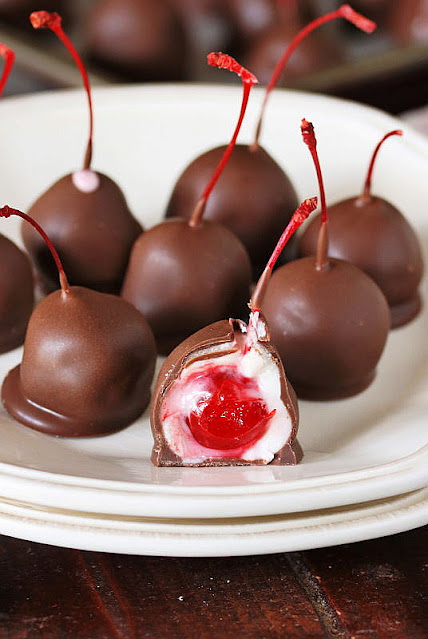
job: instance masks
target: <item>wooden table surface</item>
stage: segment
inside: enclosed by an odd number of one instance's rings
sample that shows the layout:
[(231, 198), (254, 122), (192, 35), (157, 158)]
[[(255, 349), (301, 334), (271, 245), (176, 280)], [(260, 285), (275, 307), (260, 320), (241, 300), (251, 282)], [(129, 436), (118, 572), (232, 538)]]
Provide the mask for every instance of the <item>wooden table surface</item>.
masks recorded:
[(15, 639), (131, 639), (143, 637), (196, 639), (239, 638), (371, 638), (424, 639), (428, 637), (428, 527), (376, 540), (308, 551), (259, 556), (205, 559), (185, 559), (120, 555), (59, 548), (1, 536), (0, 557), (0, 638)]

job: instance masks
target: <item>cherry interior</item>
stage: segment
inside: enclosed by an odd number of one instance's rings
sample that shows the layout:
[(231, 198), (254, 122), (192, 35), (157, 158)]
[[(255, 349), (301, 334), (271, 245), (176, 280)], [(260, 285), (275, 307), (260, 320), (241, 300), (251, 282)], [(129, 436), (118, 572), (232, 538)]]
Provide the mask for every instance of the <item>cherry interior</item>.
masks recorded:
[(271, 418), (275, 413), (275, 409), (269, 413), (265, 402), (260, 396), (260, 391), (256, 380), (243, 376), (233, 366), (206, 366), (203, 371), (196, 372), (187, 379), (188, 384), (194, 383), (199, 385), (202, 381), (207, 392), (198, 401), (196, 410), (192, 411), (186, 421), (196, 440), (203, 446), (214, 449), (227, 450), (250, 445), (263, 435)]

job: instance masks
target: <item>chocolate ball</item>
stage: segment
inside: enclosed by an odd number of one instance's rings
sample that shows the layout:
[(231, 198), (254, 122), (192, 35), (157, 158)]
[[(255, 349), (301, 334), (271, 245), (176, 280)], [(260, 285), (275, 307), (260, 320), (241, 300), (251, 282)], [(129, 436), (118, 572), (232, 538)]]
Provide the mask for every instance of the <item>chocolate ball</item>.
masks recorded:
[(389, 311), (385, 297), (373, 280), (355, 266), (340, 260), (330, 259), (328, 267), (317, 271), (314, 256), (292, 261), (274, 272), (268, 285), (263, 304), (263, 311), (269, 325), (273, 343), (277, 348), (282, 359), (286, 373), (299, 398), (315, 400), (338, 399), (354, 395), (365, 389), (374, 379), (376, 367), (385, 345), (389, 329)]
[(144, 81), (173, 81), (185, 79), (186, 71), (186, 45), (183, 25), (172, 5), (165, 0), (104, 0), (96, 4), (88, 16), (85, 36), (89, 57), (119, 73), (125, 73), (129, 79)]
[[(237, 144), (207, 203), (204, 219), (223, 224), (240, 239), (248, 251), (255, 273), (259, 273), (263, 268), (284, 228), (298, 204), (296, 194), (290, 181), (281, 168), (265, 150), (259, 146), (255, 148)], [(178, 216), (188, 219), (213, 173), (225, 150), (224, 145), (208, 151), (197, 158), (183, 171), (175, 186), (167, 208), (166, 217)], [(287, 247), (284, 258), (292, 256), (293, 248), (292, 244)]]
[[(0, 0), (0, 15), (19, 14), (22, 19), (26, 13), (27, 14), (34, 10), (35, 4), (34, 0)], [(45, 10), (54, 11), (60, 11), (63, 6), (63, 0), (48, 0), (43, 4), (47, 5)]]
[(66, 437), (86, 437), (107, 434), (123, 428), (135, 420), (148, 405), (156, 357), (155, 342), (149, 326), (139, 312), (124, 300), (81, 287), (71, 287), (67, 293), (56, 291), (47, 297), (36, 307), (28, 326), (22, 363), (10, 372), (3, 383), (2, 400), (7, 411), (18, 421), (29, 427), (49, 434)]
[(19, 11), (30, 11), (34, 3), (30, 0), (0, 0), (0, 14), (6, 13), (11, 13)]
[[(381, 198), (372, 196), (368, 198), (361, 197), (344, 200), (329, 208), (329, 255), (352, 263), (360, 268), (376, 282), (383, 292), (390, 307), (392, 328), (404, 325), (417, 315), (421, 307), (421, 301), (418, 289), (423, 273), (423, 261), (419, 241), (414, 231), (406, 219), (392, 204)], [(320, 221), (318, 216), (311, 221), (300, 240), (300, 254), (304, 256), (315, 254)]]
[[(29, 213), (45, 230), (56, 247), (63, 263), (71, 284), (86, 286), (106, 293), (119, 294), (132, 246), (142, 229), (129, 210), (124, 195), (116, 183), (104, 174), (91, 172), (92, 176), (98, 177), (100, 186), (91, 192), (84, 192), (76, 187), (73, 181), (74, 174), (65, 176), (53, 184), (30, 208)], [(32, 227), (24, 223), (22, 227), (23, 240), (37, 271), (42, 289), (47, 293), (58, 288), (58, 276), (56, 267), (49, 250), (44, 241)]]
[[(175, 349), (166, 360), (159, 374), (154, 392), (151, 411), (151, 423), (154, 441), (151, 461), (158, 466), (218, 466), (276, 464), (295, 464), (302, 459), (302, 451), (296, 437), (299, 417), (296, 396), (285, 375), (279, 356), (270, 341), (268, 329), (261, 313), (257, 325), (257, 340), (249, 350), (245, 349), (247, 326), (243, 321), (231, 319), (220, 321), (204, 328), (188, 338)], [(263, 432), (259, 433), (254, 441), (247, 441), (232, 448), (229, 442), (222, 448), (203, 445), (196, 439), (188, 418), (194, 411), (203, 413), (219, 389), (211, 389), (210, 373), (214, 372), (225, 372), (228, 382), (221, 392), (226, 402), (219, 407), (224, 421), (239, 414), (240, 393), (255, 395), (256, 403), (263, 402), (270, 416)], [(246, 427), (245, 418), (249, 414), (244, 412), (237, 429), (239, 439)], [(235, 396), (238, 405), (227, 404), (227, 392)], [(251, 363), (252, 373), (243, 361), (246, 357)], [(173, 394), (177, 396), (179, 405), (175, 406)], [(221, 444), (225, 441), (215, 433)], [(213, 430), (218, 430), (218, 422)]]
[(251, 270), (249, 258), (241, 242), (223, 226), (204, 220), (196, 227), (191, 227), (185, 220), (173, 218), (162, 223), (141, 234), (133, 248), (121, 295), (139, 309), (152, 328), (160, 354), (167, 354), (182, 341), (197, 330), (217, 320), (236, 314), (241, 314), (249, 297), (249, 288), (251, 280)]
[(218, 0), (170, 0), (171, 4), (175, 7), (176, 11), (180, 14), (183, 20), (184, 24), (193, 24), (195, 18), (208, 18), (213, 15), (220, 15), (222, 10), (219, 6)]
[[(343, 57), (338, 45), (331, 40), (318, 33), (312, 33), (309, 37), (302, 41), (290, 57), (283, 74), (279, 81), (277, 86), (286, 86), (289, 82), (311, 73), (339, 64)], [(278, 22), (262, 33), (252, 44), (245, 55), (245, 63), (254, 73), (262, 85), (268, 85), (274, 69), (287, 47), (294, 38), (299, 27), (295, 27), (287, 22)]]
[[(25, 31), (29, 37), (33, 37), (33, 29), (29, 20), (29, 14), (38, 6), (33, 0), (0, 0), (0, 19), (6, 23), (10, 24), (15, 28), (19, 29), (20, 32)], [(59, 13), (68, 20), (70, 16), (69, 5), (63, 0), (47, 0), (43, 3), (43, 9), (47, 11), (54, 11)]]
[(34, 284), (31, 266), (28, 258), (11, 240), (0, 234), (0, 353), (4, 353), (15, 348), (23, 343), (28, 322), (33, 309), (34, 299), (33, 291)]
[(278, 17), (278, 3), (274, 0), (223, 0), (223, 3), (226, 16), (232, 28), (234, 38), (243, 44), (254, 38), (268, 27), (273, 24)]

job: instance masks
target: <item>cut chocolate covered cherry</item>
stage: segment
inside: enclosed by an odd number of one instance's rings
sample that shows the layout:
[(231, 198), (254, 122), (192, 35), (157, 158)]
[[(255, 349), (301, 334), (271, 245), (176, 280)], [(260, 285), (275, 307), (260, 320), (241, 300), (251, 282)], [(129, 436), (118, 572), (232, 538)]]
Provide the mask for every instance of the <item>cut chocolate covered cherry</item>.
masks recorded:
[[(403, 214), (390, 202), (371, 193), (371, 181), (374, 164), (378, 153), (384, 141), (393, 135), (402, 135), (401, 130), (395, 130), (386, 134), (376, 146), (369, 167), (362, 195), (341, 201), (329, 208), (329, 255), (349, 262), (360, 268), (376, 282), (384, 294), (389, 304), (391, 317), (391, 327), (395, 328), (406, 324), (419, 314), (421, 307), (421, 298), (418, 289), (424, 270), (421, 246), (415, 232)], [(300, 252), (302, 256), (312, 255), (316, 252), (317, 237), (320, 226), (320, 218), (315, 218), (308, 226), (300, 239)]]
[(154, 372), (156, 351), (153, 335), (146, 321), (134, 307), (120, 298), (78, 286), (69, 286), (60, 259), (49, 239), (40, 227), (25, 214), (5, 206), (0, 211), (0, 217), (16, 214), (31, 222), (40, 233), (49, 246), (60, 275), (61, 289), (50, 294), (38, 304), (30, 319), (25, 339), (22, 363), (8, 373), (2, 387), (2, 400), (6, 409), (16, 420), (29, 427), (53, 435), (67, 437), (88, 437), (112, 433), (130, 424), (143, 412), (150, 400), (150, 387)]
[(292, 218), (262, 276), (250, 301), (251, 312), (248, 324), (236, 319), (223, 320), (204, 328), (188, 338), (174, 350), (166, 360), (160, 372), (152, 401), (151, 422), (154, 439), (152, 462), (159, 466), (210, 466), (278, 464), (296, 464), (303, 454), (296, 440), (298, 421), (298, 409), (295, 394), (286, 377), (279, 355), (270, 340), (268, 325), (259, 309), (270, 274), (283, 246), (297, 227), (316, 206), (316, 199), (305, 201)]
[[(66, 269), (71, 283), (86, 286), (102, 292), (118, 294), (122, 284), (131, 248), (136, 238), (142, 231), (141, 226), (132, 215), (127, 205), (124, 195), (118, 185), (109, 176), (91, 170), (93, 120), (91, 96), (88, 75), (76, 51), (62, 29), (61, 18), (58, 14), (39, 11), (31, 14), (31, 22), (35, 28), (49, 27), (68, 48), (81, 72), (87, 94), (90, 120), (89, 137), (82, 170), (66, 175), (56, 182), (34, 202), (29, 212), (44, 228), (56, 246)], [(29, 225), (23, 225), (22, 230), (23, 241), (35, 266), (43, 292), (50, 292), (58, 287), (56, 268), (49, 251), (39, 235)]]

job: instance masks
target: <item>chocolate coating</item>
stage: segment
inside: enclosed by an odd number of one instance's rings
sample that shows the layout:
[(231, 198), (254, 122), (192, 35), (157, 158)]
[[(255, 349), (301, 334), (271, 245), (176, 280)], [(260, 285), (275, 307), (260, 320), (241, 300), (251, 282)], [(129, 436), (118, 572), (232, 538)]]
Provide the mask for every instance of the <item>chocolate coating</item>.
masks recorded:
[(409, 0), (403, 3), (394, 3), (392, 6), (384, 0), (384, 20), (389, 35), (398, 46), (407, 46), (416, 45), (425, 46), (427, 41), (428, 17), (427, 3), (422, 0)]
[[(281, 168), (265, 150), (259, 146), (254, 149), (245, 145), (236, 145), (234, 150), (208, 201), (204, 216), (204, 220), (211, 220), (222, 224), (232, 231), (242, 242), (247, 249), (256, 274), (263, 269), (284, 228), (297, 206), (297, 196), (290, 181)], [(182, 173), (175, 186), (167, 208), (166, 217), (178, 216), (188, 219), (213, 173), (226, 147), (217, 147), (196, 158)], [(294, 243), (290, 242), (284, 255), (288, 258), (292, 257)]]
[[(92, 193), (85, 193), (74, 187), (71, 174), (65, 176), (53, 184), (30, 208), (29, 213), (44, 229), (57, 249), (71, 284), (86, 286), (102, 292), (119, 294), (132, 246), (142, 229), (129, 210), (124, 195), (116, 183), (105, 175), (98, 173), (101, 185)], [(43, 239), (30, 225), (23, 223), (22, 228), (23, 240), (37, 271), (42, 289), (46, 292), (50, 292), (58, 288), (58, 273), (50, 252)]]
[(208, 18), (213, 15), (217, 15), (221, 14), (222, 10), (219, 4), (218, 0), (170, 0), (171, 3), (182, 18), (184, 25), (185, 23), (186, 28), (194, 23), (195, 16), (198, 18), (202, 17), (204, 18)]
[(15, 348), (23, 343), (28, 322), (33, 309), (34, 299), (34, 284), (31, 266), (28, 258), (14, 243), (4, 236), (0, 234), (0, 353), (4, 353)]
[[(251, 69), (262, 85), (267, 85), (275, 66), (287, 47), (295, 36), (298, 28), (288, 22), (283, 21), (274, 24), (263, 32), (252, 44), (247, 53), (245, 59), (246, 66)], [(337, 44), (316, 32), (301, 42), (290, 58), (282, 77), (279, 81), (278, 86), (286, 86), (290, 81), (335, 65), (339, 64), (343, 57)]]
[(186, 45), (183, 26), (173, 6), (164, 0), (103, 0), (96, 4), (88, 16), (85, 37), (87, 44), (88, 54), (97, 61), (120, 73), (124, 73), (131, 79), (142, 81), (172, 81), (185, 79)]
[(30, 0), (0, 0), (0, 14), (5, 13), (5, 14), (20, 11), (22, 12), (27, 11), (29, 12), (34, 3)]
[(340, 260), (330, 259), (327, 270), (315, 270), (315, 257), (308, 257), (291, 262), (274, 272), (267, 288), (263, 304), (263, 310), (269, 325), (273, 342), (281, 357), (287, 374), (299, 397), (315, 400), (339, 399), (359, 393), (369, 385), (374, 377), (377, 364), (385, 345), (389, 328), (389, 315), (388, 306), (384, 296), (374, 281), (353, 265)]
[(155, 336), (159, 352), (166, 355), (188, 336), (206, 325), (235, 313), (241, 313), (249, 297), (249, 288), (251, 280), (251, 269), (249, 259), (244, 247), (232, 233), (220, 225), (203, 220), (198, 227), (192, 228), (185, 220), (174, 218), (160, 224), (140, 235), (133, 248), (121, 295), (138, 308), (150, 324)]
[[(34, 0), (0, 0), (0, 15), (22, 20), (22, 24), (20, 26), (26, 28), (28, 21), (28, 14), (35, 9), (35, 4)], [(47, 0), (43, 5), (46, 9), (44, 10), (61, 12), (64, 7), (64, 0)]]
[[(205, 327), (181, 343), (168, 357), (161, 368), (154, 391), (151, 407), (151, 424), (154, 440), (154, 444), (151, 458), (153, 464), (159, 466), (183, 466), (183, 462), (171, 449), (166, 440), (159, 417), (163, 402), (170, 388), (179, 377), (183, 369), (191, 363), (209, 357), (214, 358), (239, 349), (238, 343), (242, 335), (239, 326), (240, 320), (229, 319), (220, 321)], [(266, 336), (263, 340), (259, 340), (259, 346), (263, 347), (278, 367), (278, 372), (281, 382), (281, 400), (286, 407), (290, 415), (292, 423), (292, 429), (289, 439), (280, 450), (275, 452), (274, 460), (270, 464), (295, 464), (299, 462), (303, 455), (300, 445), (296, 439), (299, 417), (297, 400), (296, 395), (286, 376), (277, 352), (269, 341), (269, 335), (266, 329)], [(261, 465), (263, 460), (256, 460), (252, 462), (237, 458), (220, 459), (212, 458), (198, 464), (187, 464), (185, 465), (204, 466)], [(220, 345), (230, 345), (230, 349), (219, 349)]]
[[(366, 200), (359, 198), (349, 198), (329, 208), (329, 255), (350, 262), (363, 270), (376, 282), (383, 292), (390, 307), (392, 328), (404, 325), (417, 315), (421, 307), (421, 302), (418, 289), (423, 273), (423, 261), (419, 241), (413, 229), (403, 215), (390, 203), (380, 197), (372, 197)], [(302, 256), (315, 254), (320, 221), (318, 216), (310, 222), (300, 240), (300, 251)]]
[(123, 428), (132, 422), (144, 411), (150, 400), (150, 385), (153, 377), (156, 357), (155, 342), (150, 329), (141, 314), (122, 299), (80, 287), (71, 287), (68, 294), (57, 291), (48, 296), (36, 307), (28, 326), (22, 363), (8, 374), (2, 386), (2, 400), (7, 411), (18, 421), (29, 427), (49, 434), (66, 437), (86, 437), (107, 434)]
[(278, 17), (278, 3), (274, 0), (222, 0), (227, 18), (232, 26), (234, 39), (238, 39), (239, 42), (245, 43), (254, 38), (260, 33), (275, 22)]

